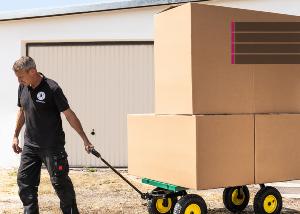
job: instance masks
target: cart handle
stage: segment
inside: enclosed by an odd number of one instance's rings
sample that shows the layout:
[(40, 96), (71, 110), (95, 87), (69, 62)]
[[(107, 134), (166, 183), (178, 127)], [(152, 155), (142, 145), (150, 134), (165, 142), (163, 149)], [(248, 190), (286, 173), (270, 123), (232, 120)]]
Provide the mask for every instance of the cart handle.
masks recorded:
[(142, 192), (135, 186), (129, 181), (113, 167), (105, 160), (102, 158), (100, 153), (93, 148), (93, 149), (90, 150), (91, 153), (98, 158), (100, 158), (104, 164), (108, 166), (111, 169), (120, 177), (128, 184), (137, 192), (139, 193), (142, 199), (151, 199), (151, 197), (149, 193), (144, 193)]

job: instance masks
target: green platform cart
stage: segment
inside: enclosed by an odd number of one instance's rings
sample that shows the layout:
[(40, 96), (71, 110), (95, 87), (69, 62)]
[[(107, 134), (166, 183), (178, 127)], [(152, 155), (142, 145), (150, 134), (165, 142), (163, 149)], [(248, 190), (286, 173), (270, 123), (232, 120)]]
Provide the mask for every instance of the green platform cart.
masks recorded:
[[(187, 188), (182, 187), (158, 181), (146, 178), (142, 178), (142, 183), (151, 185), (155, 188), (150, 192), (144, 193), (142, 192), (130, 182), (105, 160), (101, 156), (94, 148), (91, 153), (100, 159), (110, 168), (126, 182), (137, 192), (140, 194), (141, 198), (148, 201), (148, 210), (149, 214), (206, 214), (208, 213), (205, 201), (200, 195), (187, 193)], [(260, 184), (260, 190), (256, 193), (253, 206), (255, 214), (280, 214), (282, 207), (282, 198), (280, 193), (276, 188), (262, 184)], [(250, 198), (250, 194), (247, 186), (237, 186), (233, 187), (228, 187), (223, 190), (223, 202), (226, 208), (233, 213), (237, 213), (242, 211), (247, 207)]]

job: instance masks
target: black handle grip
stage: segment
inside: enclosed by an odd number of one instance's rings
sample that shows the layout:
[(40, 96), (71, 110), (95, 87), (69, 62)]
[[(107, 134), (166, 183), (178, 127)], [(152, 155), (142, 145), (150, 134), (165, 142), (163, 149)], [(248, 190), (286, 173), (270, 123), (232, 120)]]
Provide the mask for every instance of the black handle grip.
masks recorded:
[(91, 148), (91, 153), (98, 158), (102, 158), (101, 157), (100, 153), (93, 148), (92, 150)]

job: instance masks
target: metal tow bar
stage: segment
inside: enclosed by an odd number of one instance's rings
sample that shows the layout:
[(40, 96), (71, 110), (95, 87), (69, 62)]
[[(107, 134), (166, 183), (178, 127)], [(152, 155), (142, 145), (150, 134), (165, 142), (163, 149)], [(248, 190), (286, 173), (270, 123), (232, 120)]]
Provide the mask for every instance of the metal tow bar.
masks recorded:
[(111, 169), (120, 177), (128, 184), (137, 192), (139, 193), (142, 199), (150, 199), (153, 197), (148, 193), (144, 193), (142, 192), (135, 186), (129, 181), (121, 174), (104, 159), (101, 156), (99, 152), (94, 149), (91, 149), (90, 151), (92, 154), (98, 158), (100, 158), (102, 162), (106, 165)]

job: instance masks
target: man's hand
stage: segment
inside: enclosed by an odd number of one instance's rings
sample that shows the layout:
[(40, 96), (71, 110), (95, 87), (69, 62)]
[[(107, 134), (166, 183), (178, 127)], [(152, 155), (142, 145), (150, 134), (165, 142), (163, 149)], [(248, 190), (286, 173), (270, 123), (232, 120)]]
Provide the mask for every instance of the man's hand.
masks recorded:
[(15, 153), (18, 154), (22, 152), (22, 148), (19, 147), (19, 141), (18, 137), (14, 137), (13, 140), (12, 147)]
[(94, 147), (89, 141), (87, 141), (85, 142), (84, 143), (85, 150), (87, 151), (88, 155)]

